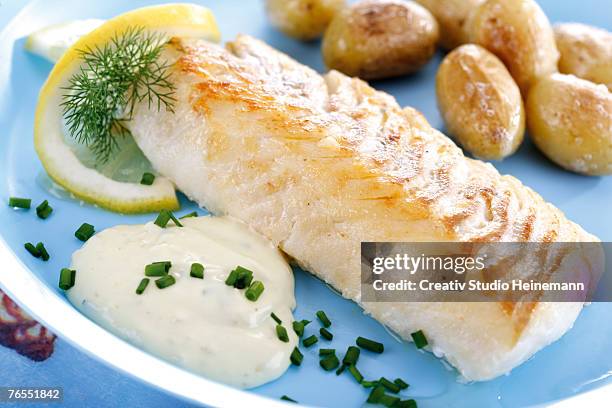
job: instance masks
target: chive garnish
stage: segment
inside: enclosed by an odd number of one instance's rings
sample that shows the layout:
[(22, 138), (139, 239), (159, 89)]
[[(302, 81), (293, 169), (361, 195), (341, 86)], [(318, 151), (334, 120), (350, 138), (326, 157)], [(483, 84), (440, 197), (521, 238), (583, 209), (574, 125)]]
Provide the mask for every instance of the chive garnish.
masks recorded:
[(428, 345), (428, 342), (422, 330), (418, 331), (410, 334), (414, 342), (417, 349), (421, 349)]
[(360, 354), (360, 349), (357, 347), (353, 346), (349, 346), (343, 358), (342, 363), (345, 365), (355, 365), (357, 362), (359, 358)]
[(236, 280), (233, 286), (238, 289), (242, 289), (246, 288), (251, 284), (253, 277), (253, 272), (250, 270), (241, 266), (237, 266), (236, 269), (238, 273)]
[(348, 366), (348, 369), (351, 374), (356, 381), (361, 384), (363, 380), (363, 375), (362, 375), (354, 364), (352, 364)]
[(325, 328), (327, 328), (331, 326), (331, 322), (327, 316), (324, 311), (321, 310), (316, 312), (316, 315)]
[(49, 204), (47, 200), (44, 200), (40, 205), (36, 207), (36, 212), (38, 217), (42, 219), (45, 219), (49, 217), (53, 210), (51, 206)]
[(394, 381), (395, 384), (401, 389), (405, 389), (409, 387), (409, 384), (404, 381), (400, 378), (396, 378)]
[(287, 331), (281, 324), (277, 324), (276, 327), (276, 332), (278, 339), (284, 342), (289, 342), (289, 339)]
[(319, 356), (323, 356), (333, 354), (335, 354), (335, 349), (326, 348), (323, 348), (319, 349)]
[(374, 404), (378, 403), (385, 394), (385, 389), (382, 385), (377, 385), (371, 392), (368, 397), (367, 402), (370, 403), (374, 403)]
[(176, 282), (175, 278), (171, 275), (166, 275), (154, 281), (156, 285), (159, 289), (164, 289), (175, 284)]
[(335, 354), (330, 354), (320, 360), (320, 365), (324, 370), (329, 371), (336, 369), (339, 365), (340, 364), (338, 359)]
[(295, 347), (290, 356), (290, 360), (293, 365), (300, 366), (303, 360), (303, 355), (297, 347)]
[(395, 393), (399, 393), (401, 389), (398, 385), (393, 382), (390, 381), (384, 377), (379, 378), (379, 384), (383, 386), (388, 390), (391, 392)]
[(282, 324), (282, 321), (273, 311), (270, 315), (273, 320), (278, 324)]
[(327, 340), (330, 341), (333, 339), (333, 334), (326, 329), (324, 328), (320, 328), (320, 335)]
[(150, 279), (148, 278), (143, 278), (140, 282), (136, 290), (136, 294), (140, 295), (144, 292), (150, 281)]
[(155, 175), (151, 173), (145, 172), (142, 176), (140, 183), (140, 184), (145, 185), (152, 185), (155, 179)]
[(286, 395), (284, 395), (280, 397), (280, 399), (286, 401), (294, 403), (297, 403), (297, 401), (291, 398)]
[(378, 382), (376, 381), (368, 381), (362, 380), (361, 385), (365, 388), (370, 388), (378, 386)]
[(14, 208), (29, 209), (31, 208), (31, 199), (15, 197), (10, 197), (9, 200), (9, 206)]
[(397, 397), (385, 394), (383, 394), (380, 398), (378, 402), (378, 403), (390, 408), (396, 406), (394, 405), (400, 401), (401, 400)]
[(238, 276), (238, 272), (235, 268), (234, 270), (232, 270), (228, 276), (225, 281), (225, 284), (229, 286), (234, 286), (237, 278)]
[(340, 365), (340, 366), (336, 371), (336, 375), (338, 376), (344, 372), (346, 368), (346, 366), (344, 365)]
[(395, 408), (417, 408), (417, 404), (415, 400), (413, 399), (410, 399), (406, 400), (402, 400), (395, 402), (396, 403), (392, 406)]
[(303, 322), (301, 321), (294, 321), (292, 324), (294, 332), (299, 336), (297, 337), (302, 337), (304, 333), (305, 326)]
[(158, 216), (154, 222), (157, 225), (162, 228), (165, 228), (170, 220), (172, 220), (177, 227), (183, 227), (179, 220), (175, 217), (171, 211), (167, 210), (163, 209), (165, 210), (161, 210)]
[(190, 276), (195, 278), (202, 279), (204, 278), (204, 267), (202, 264), (198, 263), (193, 263), (191, 266), (190, 272)]
[(95, 229), (93, 225), (87, 223), (83, 223), (75, 232), (74, 234), (76, 238), (83, 242), (85, 242), (94, 235), (95, 231)]
[(251, 301), (257, 301), (260, 296), (263, 292), (264, 290), (264, 286), (262, 282), (260, 281), (254, 281), (249, 287), (246, 291), (245, 294), (246, 298)]
[(59, 288), (63, 290), (68, 290), (74, 286), (75, 282), (76, 275), (76, 271), (75, 270), (71, 270), (67, 268), (63, 268), (60, 273), (59, 284)]
[(171, 266), (171, 261), (159, 261), (161, 262), (156, 262), (149, 264), (145, 266), (145, 276), (150, 277), (161, 277), (167, 274)]
[(302, 344), (307, 348), (313, 345), (318, 342), (318, 338), (314, 335), (309, 336), (309, 337), (302, 340)]
[(40, 253), (40, 256), (43, 261), (48, 261), (50, 258), (50, 256), (43, 243), (42, 242), (38, 242), (36, 246), (36, 250)]
[(198, 213), (195, 211), (194, 211), (179, 217), (179, 219), (183, 219), (195, 217), (198, 217)]
[(41, 253), (40, 252), (33, 244), (28, 242), (24, 244), (24, 248), (33, 256), (36, 258), (40, 258), (41, 257)]
[(381, 343), (360, 336), (356, 340), (356, 344), (360, 347), (373, 352), (378, 353), (383, 353), (384, 349), (384, 345)]

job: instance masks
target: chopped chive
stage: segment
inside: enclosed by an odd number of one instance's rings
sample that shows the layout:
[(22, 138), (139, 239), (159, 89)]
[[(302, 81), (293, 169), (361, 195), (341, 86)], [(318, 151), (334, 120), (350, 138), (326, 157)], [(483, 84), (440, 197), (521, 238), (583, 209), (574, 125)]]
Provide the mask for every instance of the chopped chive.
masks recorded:
[(374, 403), (374, 404), (378, 403), (385, 394), (385, 389), (382, 385), (377, 385), (370, 393), (367, 400), (368, 403)]
[(71, 270), (67, 268), (63, 268), (60, 273), (59, 284), (59, 288), (63, 290), (68, 290), (74, 286), (75, 282), (76, 275), (76, 271), (75, 270)]
[(282, 324), (282, 321), (273, 311), (270, 315), (273, 320), (278, 324)]
[(167, 224), (170, 220), (170, 215), (168, 211), (166, 210), (161, 210), (158, 215), (154, 223), (155, 224), (162, 228), (165, 228)]
[(304, 333), (305, 326), (303, 322), (304, 321), (294, 321), (292, 324), (294, 332), (295, 332), (298, 337), (302, 337)]
[(336, 375), (338, 376), (340, 375), (345, 371), (346, 367), (345, 365), (340, 365), (340, 366), (336, 371)]
[(225, 284), (229, 286), (234, 286), (237, 278), (238, 276), (238, 272), (235, 268), (234, 270), (232, 270), (228, 276), (225, 281)]
[(321, 310), (316, 312), (316, 315), (325, 328), (326, 328), (330, 327), (332, 323), (326, 315), (324, 311)]
[(330, 341), (333, 339), (333, 334), (326, 329), (324, 328), (320, 328), (320, 335), (327, 340)]
[(313, 345), (318, 342), (318, 338), (314, 335), (309, 336), (309, 337), (302, 340), (302, 344), (307, 348)]
[(410, 334), (414, 342), (417, 349), (421, 349), (428, 345), (428, 342), (422, 330), (418, 331)]
[(36, 207), (36, 212), (38, 217), (42, 219), (44, 219), (48, 218), (53, 211), (52, 207), (49, 204), (47, 200), (44, 200), (40, 205)]
[(289, 339), (287, 331), (281, 324), (277, 324), (276, 327), (276, 332), (278, 339), (282, 341), (283, 342), (289, 342)]
[(195, 217), (198, 217), (198, 213), (195, 211), (194, 211), (179, 217), (179, 219), (183, 219)]
[(297, 401), (291, 398), (286, 395), (284, 395), (280, 397), (280, 399), (286, 401), (294, 403), (297, 403)]
[(398, 385), (393, 382), (390, 381), (384, 377), (379, 378), (379, 384), (383, 386), (388, 390), (393, 393), (399, 393), (401, 389)]
[(260, 296), (264, 290), (264, 286), (262, 282), (260, 281), (254, 281), (249, 287), (246, 291), (245, 294), (246, 298), (251, 301), (257, 301)]
[(140, 295), (144, 292), (150, 281), (150, 279), (148, 278), (143, 278), (140, 282), (136, 290), (136, 294)]
[(40, 258), (41, 257), (41, 253), (40, 252), (33, 244), (28, 242), (24, 244), (24, 248), (33, 256), (36, 258)]
[(140, 184), (145, 185), (152, 185), (155, 179), (155, 175), (151, 173), (147, 172), (145, 172), (142, 176), (140, 183)]
[(329, 371), (336, 369), (339, 365), (340, 364), (338, 359), (335, 354), (330, 354), (320, 360), (320, 365), (324, 370)]
[(167, 274), (171, 266), (171, 261), (159, 261), (161, 262), (156, 262), (149, 264), (145, 266), (145, 276), (150, 277), (161, 277)]
[(290, 360), (293, 365), (300, 366), (303, 360), (303, 355), (298, 348), (299, 347), (295, 347), (290, 356)]
[(357, 347), (353, 346), (349, 346), (343, 358), (342, 363), (345, 365), (355, 365), (357, 362), (359, 358), (360, 354), (360, 349)]
[(364, 379), (361, 383), (362, 386), (366, 388), (370, 388), (378, 386), (378, 382), (376, 381), (366, 381)]
[(365, 338), (361, 336), (357, 338), (356, 343), (358, 346), (367, 350), (377, 353), (383, 353), (384, 349), (384, 345), (381, 343)]
[(352, 364), (348, 366), (348, 369), (351, 374), (356, 381), (361, 384), (363, 380), (363, 375), (362, 375), (354, 364)]
[(177, 227), (183, 227), (182, 223), (177, 219), (171, 211), (167, 210), (169, 214), (170, 218), (174, 223)]
[(396, 378), (394, 381), (395, 384), (401, 389), (405, 389), (409, 387), (409, 384), (404, 381), (400, 378)]
[(83, 223), (74, 233), (75, 237), (79, 239), (80, 241), (85, 242), (94, 235), (95, 231), (95, 229), (93, 225), (87, 223)]
[(394, 405), (400, 401), (401, 400), (397, 397), (385, 394), (383, 394), (380, 398), (378, 402), (378, 403), (390, 408), (396, 406)]
[(202, 264), (198, 263), (193, 263), (191, 266), (190, 272), (190, 276), (195, 278), (202, 279), (204, 278), (204, 267)]
[(415, 400), (413, 399), (409, 399), (407, 400), (401, 400), (396, 402), (393, 406), (393, 408), (417, 408), (417, 404)]
[(16, 197), (10, 197), (9, 200), (9, 206), (14, 208), (29, 209), (31, 208), (31, 199), (22, 198)]
[(36, 246), (36, 250), (40, 253), (40, 256), (43, 261), (48, 261), (50, 258), (50, 256), (43, 243), (42, 242), (38, 242)]
[(319, 356), (323, 356), (333, 354), (335, 354), (336, 350), (334, 349), (326, 348), (322, 348), (320, 349), (319, 350)]
[(156, 285), (159, 289), (164, 289), (175, 284), (176, 282), (175, 278), (171, 275), (166, 275), (154, 281)]
[(234, 287), (238, 289), (242, 289), (246, 288), (251, 284), (253, 277), (253, 272), (250, 270), (241, 266), (237, 266), (235, 269), (237, 272), (236, 281), (235, 279)]

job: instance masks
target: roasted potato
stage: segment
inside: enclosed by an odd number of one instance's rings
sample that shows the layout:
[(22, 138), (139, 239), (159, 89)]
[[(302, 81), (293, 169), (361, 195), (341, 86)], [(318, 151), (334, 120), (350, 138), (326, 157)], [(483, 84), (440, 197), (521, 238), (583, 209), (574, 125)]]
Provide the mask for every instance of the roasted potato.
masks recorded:
[(448, 130), (464, 148), (478, 158), (493, 160), (500, 160), (515, 152), (524, 138), (525, 124), (525, 113), (520, 91), (504, 64), (494, 55), (478, 45), (470, 44), (461, 46), (446, 56), (439, 69), (436, 79), (436, 89), (438, 105)]
[(601, 175), (612, 174), (612, 93), (603, 85), (598, 85), (572, 75), (552, 74), (536, 83), (529, 92), (526, 105), (528, 126), (531, 137), (539, 149), (550, 159), (568, 170), (587, 175)]
[(469, 35), (466, 24), (470, 13), (486, 0), (415, 0), (428, 9), (438, 21), (440, 28), (440, 45), (444, 48), (450, 50), (469, 42)]
[(549, 21), (545, 14), (534, 0), (488, 0), (475, 10), (468, 23), (471, 42), (478, 44), (486, 48), (502, 60), (509, 70), (525, 97), (530, 86), (540, 77), (556, 72), (559, 55), (555, 42), (554, 33)]
[(612, 33), (602, 29), (578, 23), (557, 24), (554, 28), (557, 46), (560, 52), (559, 71), (566, 74), (572, 74), (599, 84), (605, 84), (612, 92)]
[(351, 76), (357, 76), (367, 79), (376, 79), (412, 73), (428, 62), (434, 54), (439, 36), (438, 24), (429, 11), (414, 2), (387, 0), (365, 0), (354, 4), (341, 12), (334, 18), (324, 34), (322, 49), (323, 57), (327, 66)]
[(265, 5), (266, 13), (270, 22), (282, 32), (294, 38), (305, 40), (312, 40), (320, 37), (336, 13), (338, 13), (345, 5), (345, 0), (266, 0)]

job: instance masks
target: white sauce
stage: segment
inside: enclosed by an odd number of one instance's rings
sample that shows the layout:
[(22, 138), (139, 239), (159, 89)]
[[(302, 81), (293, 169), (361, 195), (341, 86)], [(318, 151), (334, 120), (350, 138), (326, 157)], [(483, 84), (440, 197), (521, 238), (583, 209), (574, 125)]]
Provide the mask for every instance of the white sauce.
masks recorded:
[[(82, 248), (73, 254), (71, 268), (77, 270), (75, 286), (68, 291), (68, 299), (87, 316), (112, 332), (145, 350), (173, 363), (217, 381), (243, 388), (253, 387), (272, 380), (283, 374), (290, 364), (290, 355), (297, 342), (297, 337), (291, 328), (292, 310), (295, 306), (293, 274), (289, 266), (279, 251), (243, 224), (227, 218), (202, 217), (183, 220), (184, 228), (174, 227), (171, 221), (165, 229), (152, 224), (113, 227), (94, 235)], [(244, 291), (228, 286), (223, 281), (238, 264), (253, 271), (254, 279), (264, 282), (265, 290), (255, 303), (246, 299)], [(143, 277), (145, 265), (166, 260), (173, 262), (169, 273), (176, 277), (176, 284), (162, 290), (157, 288), (153, 277), (143, 295), (136, 295), (135, 290)], [(270, 316), (271, 311), (280, 317), (291, 340), (286, 344), (277, 338), (274, 322)], [(190, 277), (190, 267), (196, 261), (205, 266), (204, 280)]]

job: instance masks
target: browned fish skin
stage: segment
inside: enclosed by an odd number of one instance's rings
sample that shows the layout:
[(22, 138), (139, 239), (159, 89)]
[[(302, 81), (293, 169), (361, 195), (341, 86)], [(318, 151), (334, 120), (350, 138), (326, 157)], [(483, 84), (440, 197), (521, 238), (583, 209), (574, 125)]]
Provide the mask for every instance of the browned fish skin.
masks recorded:
[[(593, 237), (512, 176), (501, 176), (491, 165), (466, 158), (452, 141), (431, 127), (422, 115), (412, 108), (401, 108), (392, 96), (372, 89), (368, 84), (333, 71), (323, 77), (252, 37), (240, 36), (224, 49), (201, 40), (175, 40), (166, 57), (176, 62), (174, 72), (178, 102), (174, 113), (158, 113), (143, 104), (138, 109), (130, 127), (139, 145), (158, 171), (173, 180), (181, 191), (214, 213), (238, 217), (267, 237), (303, 266), (340, 290), (345, 297), (360, 301), (360, 241), (595, 241)], [(442, 354), (469, 379), (484, 380), (505, 373), (569, 329), (581, 309), (581, 304), (545, 304), (517, 309), (499, 304), (458, 304), (370, 303), (362, 305), (366, 311), (408, 339), (412, 331), (424, 329), (437, 354)]]

